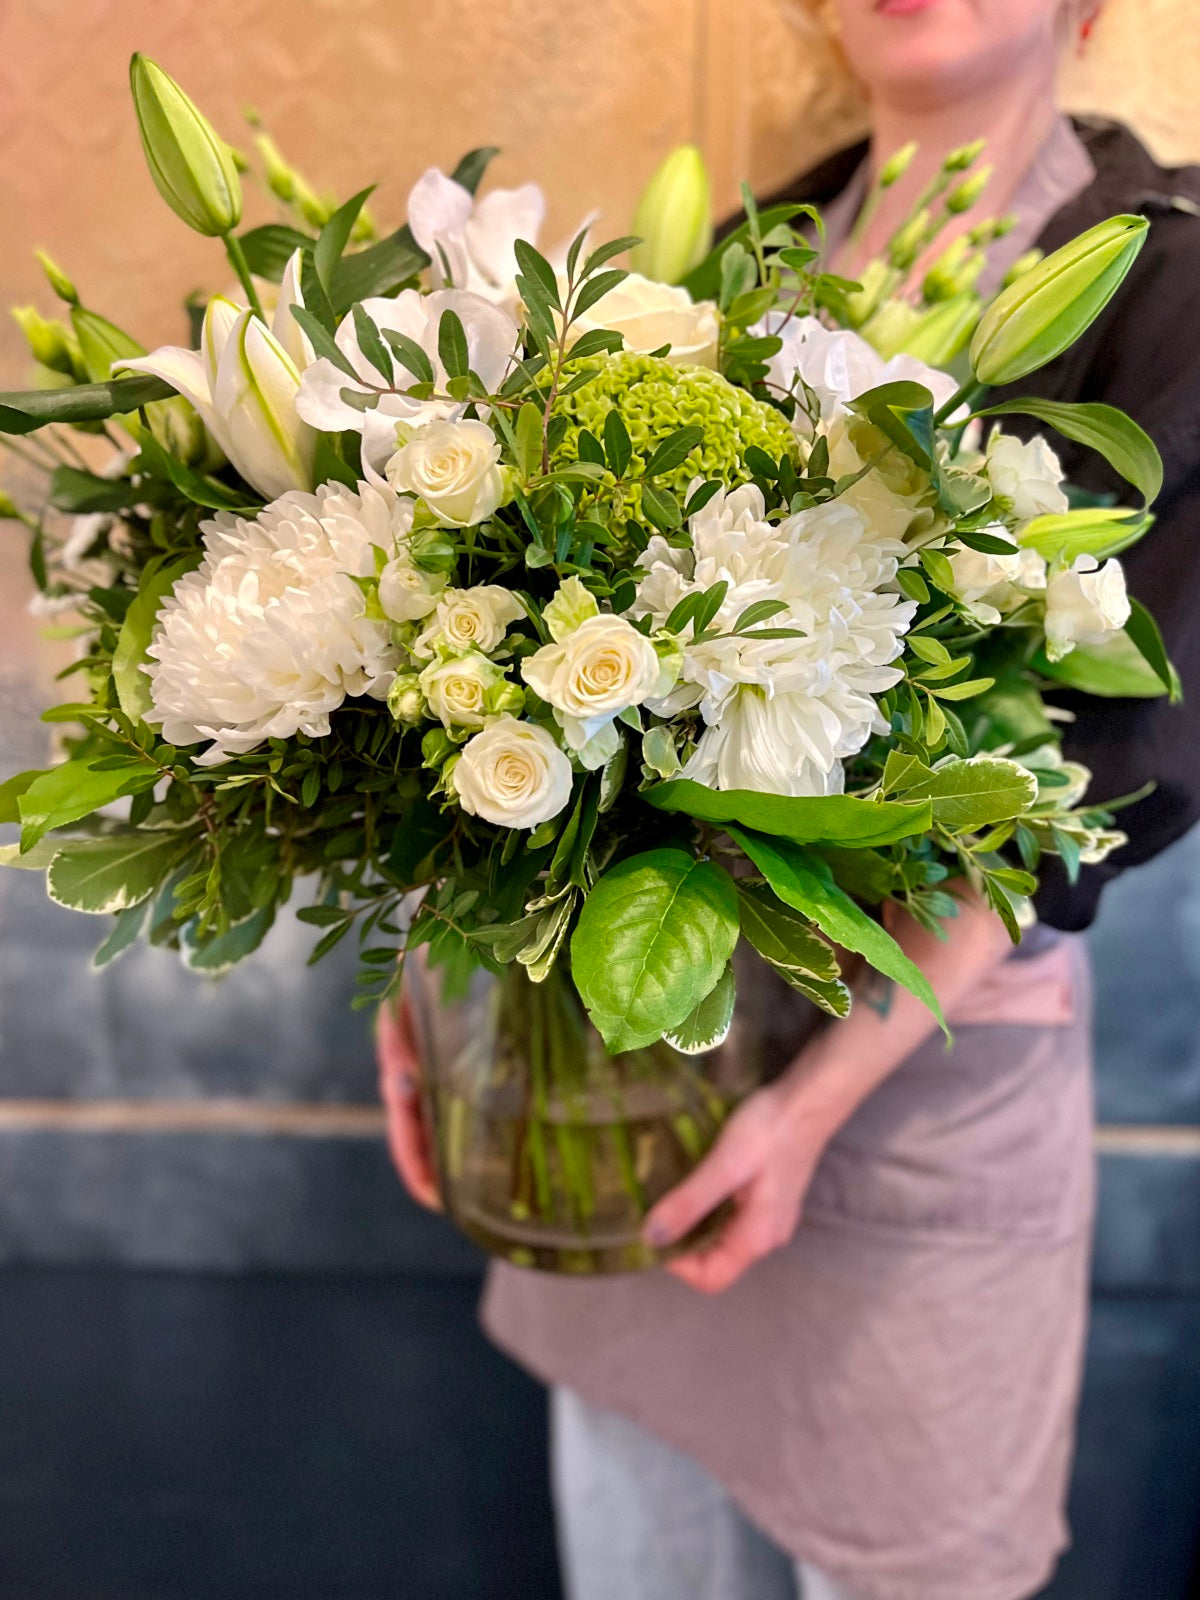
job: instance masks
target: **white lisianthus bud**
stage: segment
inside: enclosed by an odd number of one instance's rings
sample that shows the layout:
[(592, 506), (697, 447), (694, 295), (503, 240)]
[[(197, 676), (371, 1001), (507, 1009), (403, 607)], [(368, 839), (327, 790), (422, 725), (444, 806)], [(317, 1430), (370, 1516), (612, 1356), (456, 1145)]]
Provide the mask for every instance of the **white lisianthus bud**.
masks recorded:
[(1077, 646), (1096, 646), (1125, 627), (1131, 613), (1123, 569), (1119, 561), (1110, 558), (1101, 568), (1093, 556), (1078, 556), (1071, 569), (1050, 576), (1046, 592), (1046, 627), (1047, 653), (1051, 660), (1059, 660)]
[(425, 718), (427, 711), (427, 703), (421, 688), (418, 674), (411, 672), (398, 672), (388, 692), (387, 701), (388, 710), (396, 721), (405, 725), (414, 725)]
[(444, 585), (444, 576), (419, 569), (404, 555), (399, 555), (388, 561), (379, 574), (378, 593), (380, 607), (390, 621), (400, 624), (418, 621), (428, 616), (438, 604)]
[(1042, 514), (1061, 514), (1068, 509), (1068, 499), (1061, 486), (1064, 474), (1057, 456), (1042, 436), (1036, 436), (1027, 442), (998, 431), (993, 433), (988, 443), (984, 470), (994, 495), (1011, 506), (1016, 522), (1021, 525)]
[(510, 490), (500, 462), (501, 445), (490, 427), (479, 420), (434, 421), (417, 428), (386, 464), (385, 475), (392, 489), (419, 497), (440, 525), (450, 527), (466, 527), (485, 521), (505, 500)]
[(498, 826), (529, 830), (558, 815), (570, 802), (573, 768), (548, 731), (533, 723), (518, 721), (514, 716), (500, 716), (467, 742), (449, 780), (464, 810)]
[(668, 360), (677, 365), (716, 367), (720, 331), (716, 305), (708, 301), (693, 302), (687, 290), (652, 281), (634, 272), (571, 323), (572, 341), (593, 329), (608, 329), (622, 333), (627, 350), (646, 354), (669, 344)]
[(595, 598), (586, 588), (578, 576), (571, 576), (560, 585), (556, 594), (543, 610), (543, 618), (552, 639), (557, 642), (561, 642), (586, 620), (599, 614), (599, 607)]
[(947, 555), (953, 575), (954, 593), (972, 617), (982, 623), (993, 625), (1000, 620), (1002, 608), (1001, 602), (1007, 590), (1019, 581), (1022, 569), (1022, 554), (1002, 524), (993, 524), (984, 530), (988, 535), (1012, 544), (1012, 555), (960, 548)]
[(526, 615), (521, 602), (513, 592), (499, 585), (481, 585), (466, 589), (446, 589), (438, 601), (436, 612), (412, 646), (413, 653), (419, 657), (431, 657), (439, 646), (458, 651), (474, 648), (486, 654), (492, 653), (503, 642), (508, 625)]
[(419, 686), (428, 701), (431, 712), (448, 728), (482, 728), (488, 717), (502, 711), (519, 709), (523, 696), (518, 686), (507, 683), (502, 670), (478, 650), (469, 650), (460, 654), (450, 654), (435, 660), (420, 673)]

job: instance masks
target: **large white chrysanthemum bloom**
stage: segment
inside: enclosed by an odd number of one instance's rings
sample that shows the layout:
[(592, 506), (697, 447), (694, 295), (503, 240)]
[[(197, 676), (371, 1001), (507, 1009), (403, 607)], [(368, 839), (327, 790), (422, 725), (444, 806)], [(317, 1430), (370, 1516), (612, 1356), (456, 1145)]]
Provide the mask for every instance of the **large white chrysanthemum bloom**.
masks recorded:
[(330, 714), (349, 696), (385, 697), (399, 659), (386, 624), (365, 617), (363, 596), (353, 577), (375, 573), (374, 545), (403, 560), (413, 503), (362, 482), (357, 493), (341, 485), (323, 485), (313, 494), (292, 491), (270, 504), (253, 521), (223, 513), (202, 525), (206, 554), (199, 568), (183, 577), (161, 607), (148, 656), (153, 710), (146, 719), (161, 725), (165, 739), (179, 746), (214, 741), (199, 761), (208, 765), (251, 749), (266, 738), (328, 734)]
[[(842, 761), (856, 753), (882, 724), (875, 698), (902, 678), (896, 663), (916, 607), (891, 588), (906, 548), (900, 541), (875, 534), (855, 509), (839, 499), (796, 514), (775, 526), (767, 524), (761, 492), (750, 486), (716, 497), (690, 523), (693, 551), (672, 550), (662, 539), (653, 539), (642, 559), (646, 571), (633, 610), (663, 626), (671, 608), (687, 594), (723, 581), (730, 585), (713, 625), (723, 635), (697, 644), (685, 643), (681, 678), (672, 694), (650, 708), (664, 717), (697, 706), (705, 727), (685, 770), (688, 777), (711, 786), (800, 795), (837, 793), (843, 786)], [(799, 630), (796, 637), (759, 639), (727, 632), (747, 606), (765, 599), (785, 606), (767, 626)]]

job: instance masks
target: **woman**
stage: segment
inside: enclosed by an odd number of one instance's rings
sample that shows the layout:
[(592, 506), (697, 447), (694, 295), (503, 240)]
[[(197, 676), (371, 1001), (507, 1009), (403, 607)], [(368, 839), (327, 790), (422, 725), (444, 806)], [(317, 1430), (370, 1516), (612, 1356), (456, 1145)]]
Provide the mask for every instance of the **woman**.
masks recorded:
[[(1090, 870), (1078, 886), (1050, 877), (1038, 901), (1042, 924), (1015, 954), (988, 909), (967, 903), (942, 944), (911, 924), (893, 930), (930, 977), (957, 1032), (949, 1055), (909, 995), (865, 996), (850, 1018), (804, 1041), (805, 1019), (790, 1011), (792, 1065), (738, 1110), (709, 1158), (647, 1220), (655, 1244), (679, 1238), (721, 1200), (732, 1197), (736, 1213), (716, 1243), (657, 1274), (610, 1281), (562, 1281), (496, 1267), (484, 1315), (494, 1339), (554, 1387), (555, 1479), (570, 1600), (812, 1600), (1021, 1600), (1043, 1585), (1065, 1540), (1063, 1509), (1083, 1343), (1092, 1194), (1088, 978), (1081, 947), (1063, 932), (1090, 922), (1108, 868)], [(1021, 220), (993, 261), (996, 274), (1035, 241), (1050, 249), (1110, 213), (1142, 210), (1154, 220), (1149, 243), (1120, 298), (1077, 348), (1022, 388), (1059, 398), (1105, 400), (1129, 410), (1163, 446), (1167, 479), (1155, 532), (1126, 559), (1131, 588), (1158, 614), (1185, 679), (1200, 682), (1188, 621), (1199, 588), (1191, 542), (1200, 512), (1200, 360), (1190, 279), (1200, 240), (1198, 175), (1162, 173), (1125, 129), (1076, 130), (1054, 108), (1054, 62), (1096, 10), (1060, 0), (837, 0), (844, 49), (870, 96), (876, 135), (784, 192), (829, 205), (835, 266), (851, 272), (878, 247), (948, 149), (984, 136), (994, 170), (988, 209), (1013, 209)], [(1159, 702), (1079, 703), (1069, 752), (1093, 767), (1097, 798), (1114, 798), (1156, 777), (1159, 790), (1130, 810), (1128, 864), (1160, 850), (1197, 816), (1194, 739), (1181, 713)], [(414, 1195), (437, 1203), (410, 1086), (415, 1065), (403, 1025), (387, 1022), (380, 1043), (393, 1152)], [(912, 138), (922, 149), (859, 240), (851, 232), (873, 165)], [(1084, 451), (1063, 451), (1069, 476), (1093, 489), (1120, 489)]]

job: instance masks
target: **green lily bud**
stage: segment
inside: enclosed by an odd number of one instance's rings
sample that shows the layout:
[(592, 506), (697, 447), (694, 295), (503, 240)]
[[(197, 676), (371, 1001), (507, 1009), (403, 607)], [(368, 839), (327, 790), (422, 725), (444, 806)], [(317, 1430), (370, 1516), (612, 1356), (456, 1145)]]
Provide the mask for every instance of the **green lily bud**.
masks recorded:
[(1045, 251), (1035, 247), (1022, 255), (1013, 262), (1005, 274), (1002, 281), (1002, 288), (1007, 288), (1039, 264), (1044, 258)]
[(227, 235), (238, 224), (242, 210), (241, 186), (231, 151), (202, 114), (168, 74), (147, 58), (137, 53), (131, 59), (130, 82), (145, 156), (153, 179), (161, 195), (181, 219), (199, 233), (211, 237)]
[(953, 214), (962, 214), (977, 204), (993, 175), (995, 168), (989, 165), (981, 168), (975, 173), (959, 182), (946, 196), (946, 207)]
[(977, 294), (969, 290), (934, 305), (921, 315), (918, 322), (903, 344), (903, 352), (935, 367), (946, 368), (966, 346), (979, 320), (983, 302)]
[(970, 167), (984, 150), (987, 141), (979, 139), (949, 152), (943, 164), (943, 171), (948, 172), (964, 171)]
[(630, 257), (633, 270), (656, 281), (675, 285), (706, 257), (713, 243), (711, 190), (707, 171), (701, 151), (694, 145), (683, 145), (671, 152), (656, 171), (640, 197), (632, 225), (632, 232), (640, 236), (640, 243), (632, 248)]
[(52, 371), (74, 378), (77, 374), (78, 362), (76, 353), (72, 349), (68, 329), (56, 319), (44, 319), (33, 306), (12, 307), (12, 315), (24, 335), (35, 360)]
[(845, 314), (849, 327), (857, 328), (874, 313), (887, 289), (890, 278), (889, 268), (883, 260), (876, 258), (871, 260), (859, 275), (862, 288), (846, 296)]
[(971, 345), (971, 366), (977, 381), (991, 387), (1010, 383), (1046, 365), (1072, 345), (1100, 314), (1126, 276), (1146, 240), (1149, 224), (1144, 217), (1120, 214), (1092, 228), (1047, 257), (1003, 291), (983, 315)]
[(893, 235), (888, 247), (888, 259), (892, 267), (900, 271), (907, 271), (912, 267), (928, 238), (932, 219), (928, 207), (919, 211)]
[(272, 193), (286, 204), (292, 203), (296, 193), (296, 175), (284, 160), (274, 140), (267, 133), (259, 133), (255, 138), (255, 144), (264, 169), (265, 178)]
[(919, 148), (916, 142), (910, 141), (898, 149), (884, 164), (879, 174), (878, 185), (883, 189), (891, 187), (906, 173)]
[(78, 293), (72, 281), (44, 250), (38, 249), (35, 253), (36, 258), (41, 266), (54, 293), (67, 304), (78, 304)]
[(913, 306), (899, 299), (892, 299), (883, 302), (858, 331), (886, 360), (907, 348), (907, 340), (919, 322), (920, 314)]
[(962, 236), (950, 244), (935, 261), (923, 281), (923, 297), (927, 303), (935, 303), (950, 300), (974, 287), (986, 263), (986, 258), (981, 252), (972, 249), (968, 237)]

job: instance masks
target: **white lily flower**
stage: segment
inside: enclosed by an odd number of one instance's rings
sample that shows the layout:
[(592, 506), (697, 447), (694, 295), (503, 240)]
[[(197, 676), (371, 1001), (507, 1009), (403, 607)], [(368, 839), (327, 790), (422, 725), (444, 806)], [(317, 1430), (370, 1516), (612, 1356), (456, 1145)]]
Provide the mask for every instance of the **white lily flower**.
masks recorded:
[(211, 435), (241, 475), (269, 500), (293, 489), (311, 489), (315, 434), (299, 416), (296, 404), (304, 366), (312, 360), (312, 348), (290, 312), (291, 304), (303, 304), (299, 283), (299, 252), (295, 253), (286, 270), (270, 329), (248, 309), (223, 295), (212, 298), (206, 310), (199, 350), (165, 346), (146, 356), (119, 361), (118, 369), (149, 372), (170, 384), (195, 408)]
[[(355, 382), (329, 359), (316, 360), (305, 372), (296, 405), (300, 416), (313, 427), (333, 433), (349, 429), (362, 432), (364, 477), (378, 485), (384, 484), (383, 470), (398, 448), (397, 424), (413, 429), (435, 420), (458, 420), (466, 405), (445, 399), (416, 400), (399, 393), (384, 393), (372, 408), (362, 412), (342, 399), (343, 389), (376, 396), (385, 382), (360, 349), (352, 317), (345, 318), (337, 331), (336, 343), (360, 378)], [(381, 331), (396, 331), (412, 339), (427, 353), (434, 375), (435, 389), (444, 394), (449, 379), (438, 353), (439, 326), (444, 310), (455, 310), (463, 325), (471, 368), (491, 392), (500, 387), (520, 337), (516, 323), (504, 311), (476, 293), (455, 289), (425, 294), (407, 289), (394, 298), (378, 297), (362, 301), (362, 310)], [(403, 388), (417, 383), (397, 362), (396, 383)]]
[(409, 195), (407, 210), (409, 225), (419, 245), (431, 258), (431, 278), (436, 288), (447, 286), (447, 274), (455, 287), (473, 292), (512, 313), (517, 307), (515, 242), (520, 239), (536, 245), (547, 207), (542, 191), (532, 183), (516, 189), (495, 189), (478, 201), (466, 187), (432, 167), (417, 181)]

